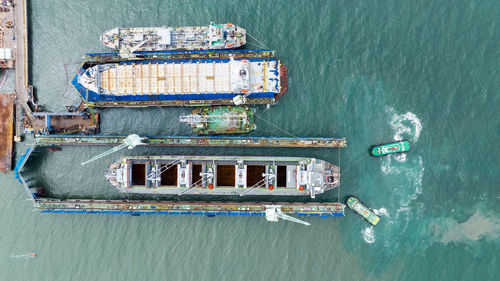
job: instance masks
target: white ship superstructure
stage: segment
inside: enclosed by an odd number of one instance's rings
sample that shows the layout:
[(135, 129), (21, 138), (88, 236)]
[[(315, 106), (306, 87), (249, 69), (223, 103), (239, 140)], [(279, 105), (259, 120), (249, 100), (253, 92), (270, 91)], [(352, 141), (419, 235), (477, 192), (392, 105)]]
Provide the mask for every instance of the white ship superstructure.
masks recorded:
[(221, 24), (216, 24), (212, 23), (207, 26), (175, 27), (149, 27), (115, 28), (103, 33), (100, 38), (104, 45), (118, 51), (125, 56), (130, 56), (133, 52), (148, 51), (192, 50), (201, 50), (230, 49), (239, 47), (246, 44), (246, 30), (231, 23)]

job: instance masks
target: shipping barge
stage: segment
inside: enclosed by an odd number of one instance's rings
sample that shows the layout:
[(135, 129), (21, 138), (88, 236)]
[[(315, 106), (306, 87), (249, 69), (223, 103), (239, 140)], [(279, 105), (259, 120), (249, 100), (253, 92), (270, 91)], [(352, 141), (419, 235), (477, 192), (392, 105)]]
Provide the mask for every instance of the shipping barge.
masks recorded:
[(98, 64), (85, 62), (72, 81), (88, 107), (135, 107), (158, 106), (192, 106), (254, 104), (274, 104), (287, 90), (287, 68), (274, 58), (262, 58), (236, 59), (232, 57), (228, 59), (195, 59), (173, 60), (132, 60), (115, 63)]
[(227, 156), (124, 156), (118, 161), (112, 163), (106, 172), (105, 176), (109, 184), (122, 193), (150, 194), (205, 195), (241, 195), (310, 196), (314, 199), (317, 194), (321, 194), (336, 187), (340, 184), (340, 168), (325, 161), (313, 158), (297, 157), (228, 156)]
[(228, 49), (237, 48), (246, 44), (246, 30), (231, 23), (221, 24), (211, 23), (207, 26), (175, 27), (146, 27), (116, 28), (106, 31), (101, 35), (100, 40), (105, 46), (119, 51), (124, 57), (137, 51), (156, 51), (179, 50), (199, 50)]
[(248, 106), (215, 106), (211, 107), (195, 108), (190, 115), (180, 116), (180, 122), (189, 124), (194, 132), (199, 135), (237, 134), (248, 133), (252, 131), (256, 128), (254, 121), (254, 117), (255, 109)]

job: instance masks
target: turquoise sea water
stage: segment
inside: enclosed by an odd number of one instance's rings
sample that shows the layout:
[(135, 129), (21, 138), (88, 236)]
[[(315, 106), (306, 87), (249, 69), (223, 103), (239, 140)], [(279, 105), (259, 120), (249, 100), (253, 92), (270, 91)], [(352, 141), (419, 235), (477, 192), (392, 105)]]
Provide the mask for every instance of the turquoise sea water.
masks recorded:
[[(346, 217), (330, 219), (306, 218), (313, 226), (307, 227), (287, 222), (271, 223), (260, 217), (248, 217), (132, 216), (116, 215), (40, 214), (34, 211), (21, 186), (10, 174), (0, 176), (0, 280), (444, 280), (498, 280), (500, 274), (498, 254), (500, 248), (499, 137), (500, 2), (495, 1), (264, 1), (63, 1), (29, 1), (31, 78), (40, 104), (53, 111), (62, 111), (65, 105), (80, 102), (75, 89), (67, 86), (85, 52), (107, 51), (97, 40), (104, 30), (120, 26), (203, 25), (211, 22), (231, 22), (242, 26), (255, 38), (274, 50), (289, 70), (289, 92), (272, 108), (258, 107), (257, 112), (262, 118), (296, 136), (345, 136), (349, 147), (340, 151), (330, 149), (146, 148), (124, 151), (84, 167), (78, 163), (106, 149), (101, 147), (65, 148), (60, 152), (36, 154), (26, 173), (30, 182), (45, 186), (49, 195), (67, 198), (119, 198), (118, 194), (106, 184), (103, 174), (109, 162), (124, 154), (205, 154), (309, 156), (323, 159), (342, 166), (342, 182), (339, 199), (336, 190), (317, 197), (317, 201), (344, 200), (348, 194), (356, 195), (383, 216), (375, 229), (348, 210)], [(100, 111), (102, 134), (190, 135), (188, 126), (177, 122), (179, 115), (191, 111), (185, 108), (152, 108), (148, 109), (108, 109)], [(406, 154), (372, 159), (366, 155), (370, 145), (401, 138), (411, 140), (412, 150)], [(253, 136), (288, 136), (259, 119)], [(248, 48), (263, 47), (256, 40), (249, 38)], [(36, 258), (23, 257), (32, 252), (38, 253)], [(30, 140), (16, 147), (19, 152)], [(11, 89), (13, 84), (8, 82), (3, 90)]]

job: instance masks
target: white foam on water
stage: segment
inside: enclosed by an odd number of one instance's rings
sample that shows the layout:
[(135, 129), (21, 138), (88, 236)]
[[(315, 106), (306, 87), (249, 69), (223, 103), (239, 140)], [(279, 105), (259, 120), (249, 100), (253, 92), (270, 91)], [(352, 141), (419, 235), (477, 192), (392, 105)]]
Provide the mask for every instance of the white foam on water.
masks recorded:
[(389, 155), (383, 158), (381, 169), (382, 171), (385, 175), (394, 174), (398, 174), (401, 172), (398, 168), (397, 166), (391, 165), (392, 160), (391, 159), (392, 155)]
[(422, 124), (420, 120), (414, 113), (410, 112), (403, 114), (398, 114), (392, 107), (386, 106), (385, 111), (391, 115), (390, 126), (394, 132), (393, 139), (397, 141), (402, 140), (406, 136), (410, 138), (416, 142), (418, 139), (422, 130)]
[(392, 155), (396, 161), (400, 162), (401, 163), (406, 162), (407, 160), (407, 154), (405, 153), (399, 153), (401, 154), (396, 154)]
[(375, 236), (374, 229), (373, 225), (362, 230), (361, 232), (363, 235), (363, 237), (364, 241), (370, 244), (374, 243), (376, 241)]
[(387, 209), (382, 207), (382, 208), (377, 209), (373, 209), (373, 211), (375, 214), (379, 216), (390, 217), (389, 213)]

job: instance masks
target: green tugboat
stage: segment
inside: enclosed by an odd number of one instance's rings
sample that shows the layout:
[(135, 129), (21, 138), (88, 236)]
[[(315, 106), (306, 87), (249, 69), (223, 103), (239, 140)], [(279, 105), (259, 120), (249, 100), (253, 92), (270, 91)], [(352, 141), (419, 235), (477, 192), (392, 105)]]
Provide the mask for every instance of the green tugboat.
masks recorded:
[(375, 214), (368, 208), (359, 201), (360, 200), (355, 197), (351, 196), (347, 199), (347, 205), (353, 210), (360, 215), (367, 221), (371, 224), (375, 226), (380, 221), (380, 217)]
[(405, 152), (409, 150), (410, 149), (410, 145), (408, 141), (404, 140), (402, 141), (385, 144), (382, 144), (377, 146), (373, 146), (370, 150), (370, 154), (377, 157), (380, 156), (384, 156), (389, 154)]
[(256, 127), (254, 123), (254, 115), (255, 109), (248, 106), (214, 106), (210, 107), (206, 107), (194, 109), (191, 115), (181, 116), (180, 118), (180, 122), (188, 123), (192, 128), (194, 133), (201, 135), (230, 134), (235, 134), (248, 133), (254, 130)]

